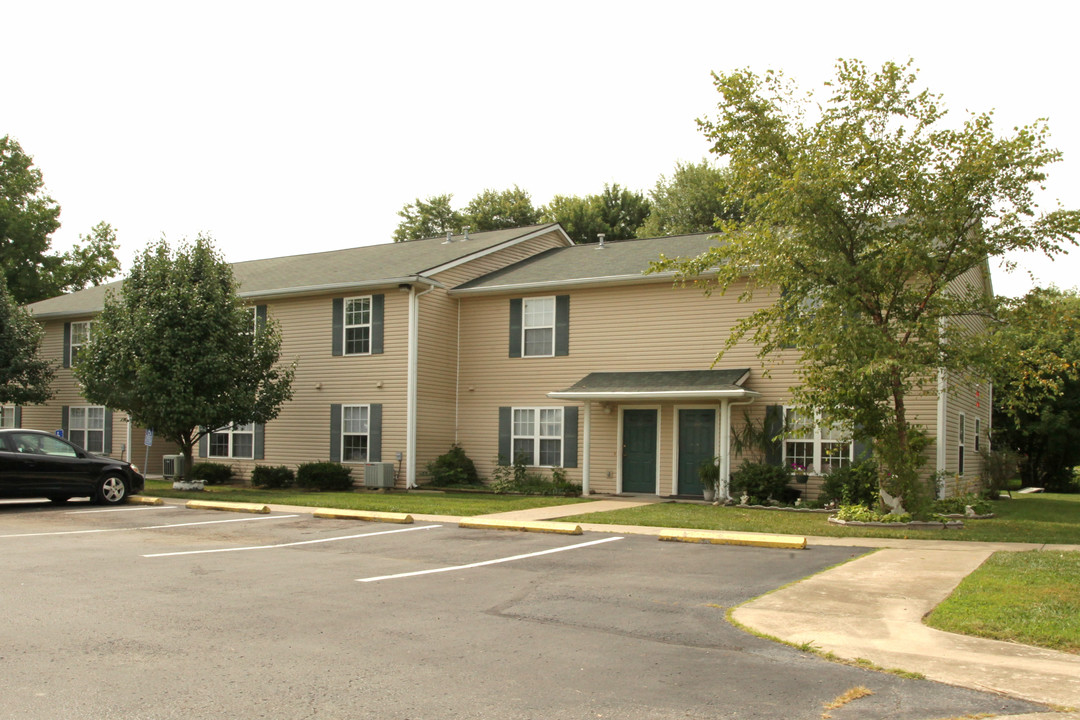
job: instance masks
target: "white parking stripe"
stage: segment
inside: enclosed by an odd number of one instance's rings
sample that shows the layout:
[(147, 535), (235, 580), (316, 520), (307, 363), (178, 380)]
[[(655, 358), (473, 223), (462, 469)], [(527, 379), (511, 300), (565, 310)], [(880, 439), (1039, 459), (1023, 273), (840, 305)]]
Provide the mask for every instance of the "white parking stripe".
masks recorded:
[(341, 536), (304, 541), (258, 546), (252, 546), (203, 550), (184, 551), (167, 553), (147, 554), (141, 557), (150, 558), (205, 554), (267, 549), (292, 547), (368, 537), (437, 528), (442, 527), (441, 525), (429, 525), (384, 531), (380, 531), (346, 536)]
[(566, 551), (624, 539), (620, 536), (591, 541), (563, 547), (491, 560), (462, 565), (445, 567), (420, 571), (358, 579), (357, 582), (372, 582), (454, 571), (474, 568)]
[(152, 510), (165, 510), (176, 509), (180, 506), (166, 505), (158, 506), (146, 506), (118, 508), (91, 510), (68, 511), (64, 514), (86, 514), (103, 513), (126, 512)]
[(147, 530), (162, 529), (202, 525), (282, 519), (299, 517), (298, 514), (288, 515), (268, 516), (212, 521), (185, 523), (129, 528), (119, 528), (84, 530), (31, 533), (0, 535), (0, 538), (9, 538), (55, 536), (83, 534), (90, 534)]

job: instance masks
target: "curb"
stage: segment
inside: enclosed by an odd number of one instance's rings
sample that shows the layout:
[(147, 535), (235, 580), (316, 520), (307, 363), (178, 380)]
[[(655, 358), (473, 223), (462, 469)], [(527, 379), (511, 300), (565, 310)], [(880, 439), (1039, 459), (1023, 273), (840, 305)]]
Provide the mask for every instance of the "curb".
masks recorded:
[(572, 523), (547, 521), (520, 521), (474, 518), (458, 522), (460, 528), (508, 530), (530, 532), (542, 532), (575, 535), (583, 534), (580, 525)]
[(414, 523), (412, 515), (402, 513), (350, 510), (345, 509), (341, 510), (320, 510), (312, 513), (313, 517), (327, 519), (351, 519), (375, 522), (382, 522), (404, 524), (410, 524)]
[(691, 530), (662, 531), (658, 536), (659, 541), (736, 545), (786, 549), (805, 549), (807, 545), (806, 538), (799, 536), (723, 531)]
[(162, 498), (137, 495), (132, 495), (127, 498), (127, 503), (133, 504), (159, 506), (164, 504)]
[(198, 509), (253, 513), (258, 514), (266, 514), (270, 513), (270, 509), (267, 505), (251, 503), (223, 502), (192, 500), (187, 503), (185, 507), (189, 509)]

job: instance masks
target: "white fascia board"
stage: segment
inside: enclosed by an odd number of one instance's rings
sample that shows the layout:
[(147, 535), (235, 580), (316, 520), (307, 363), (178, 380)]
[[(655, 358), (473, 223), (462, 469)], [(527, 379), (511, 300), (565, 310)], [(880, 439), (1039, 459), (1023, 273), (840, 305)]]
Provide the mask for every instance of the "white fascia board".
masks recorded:
[(527, 283), (515, 283), (503, 285), (461, 289), (450, 289), (447, 294), (454, 296), (529, 291), (535, 290), (554, 289), (565, 287), (594, 287), (643, 282), (670, 282), (677, 275), (673, 272), (664, 272), (647, 275), (640, 274), (558, 280), (542, 281)]
[(98, 306), (91, 309), (82, 308), (84, 309), (65, 311), (56, 311), (41, 313), (32, 312), (33, 319), (46, 319), (69, 318), (88, 317), (97, 315), (103, 310), (103, 306)]
[(753, 398), (760, 397), (761, 393), (741, 388), (736, 389), (705, 390), (695, 391), (684, 390), (662, 391), (602, 391), (550, 392), (546, 395), (552, 399), (605, 401), (680, 400), (722, 399), (741, 398)]
[[(571, 246), (575, 243), (557, 223), (549, 226), (535, 230), (522, 236), (517, 237), (457, 259), (429, 269), (424, 271), (427, 275), (434, 275), (493, 253), (552, 232), (557, 232), (561, 234), (567, 246)], [(454, 244), (472, 242), (467, 240), (457, 240)]]
[(383, 278), (375, 280), (362, 282), (349, 282), (254, 291), (237, 293), (241, 298), (252, 299), (319, 294), (330, 292), (346, 290), (364, 290), (406, 284), (425, 284), (429, 286), (444, 288), (443, 284), (428, 278), (417, 275), (397, 278)]

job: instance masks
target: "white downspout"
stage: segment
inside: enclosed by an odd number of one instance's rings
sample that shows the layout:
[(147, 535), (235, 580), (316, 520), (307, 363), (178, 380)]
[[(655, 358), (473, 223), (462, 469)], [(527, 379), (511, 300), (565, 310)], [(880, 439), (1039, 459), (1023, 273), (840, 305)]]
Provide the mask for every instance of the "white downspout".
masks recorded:
[(590, 493), (591, 422), (591, 401), (585, 399), (584, 408), (583, 452), (582, 462), (583, 464), (582, 473), (582, 495), (587, 497)]
[[(126, 419), (126, 448), (124, 460), (128, 462), (132, 462), (132, 425), (130, 416), (128, 415)], [(143, 468), (144, 473), (147, 472), (147, 468)]]
[(938, 394), (936, 440), (936, 472), (945, 472), (947, 453), (947, 394), (948, 390), (947, 375), (944, 368), (939, 368), (938, 373), (937, 390)]
[(720, 476), (720, 485), (719, 498), (722, 502), (730, 498), (731, 456), (730, 444), (732, 423), (731, 419), (732, 407), (752, 404), (756, 400), (753, 398), (743, 401), (726, 401), (722, 406), (721, 431), (722, 437), (721, 441)]
[(417, 400), (418, 355), (419, 298), (435, 289), (432, 285), (426, 290), (417, 294), (415, 285), (409, 285), (409, 309), (408, 332), (407, 367), (406, 467), (406, 489), (416, 488)]

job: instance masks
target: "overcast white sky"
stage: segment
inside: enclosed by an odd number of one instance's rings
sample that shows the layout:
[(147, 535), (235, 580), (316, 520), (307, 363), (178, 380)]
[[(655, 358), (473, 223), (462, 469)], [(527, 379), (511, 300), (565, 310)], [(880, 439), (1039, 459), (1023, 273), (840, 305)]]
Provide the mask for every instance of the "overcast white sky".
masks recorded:
[[(477, 2), (204, 2), (35, 2), (4, 2), (2, 44), (7, 68), (0, 106), (0, 133), (15, 136), (43, 172), (48, 190), (64, 210), (53, 248), (63, 251), (101, 219), (118, 228), (125, 271), (135, 253), (163, 234), (173, 240), (210, 232), (228, 260), (235, 261), (388, 242), (405, 202), (449, 191), (461, 207), (482, 189), (522, 186), (539, 206), (556, 194), (594, 194), (608, 181), (646, 192), (680, 160), (697, 161), (708, 153), (694, 118), (713, 115), (717, 99), (709, 71), (782, 69), (806, 88), (819, 88), (839, 57), (859, 58), (873, 66), (914, 57), (927, 87), (944, 95), (957, 125), (966, 111), (995, 109), (1001, 132), (1046, 116), (1065, 161), (1052, 167), (1043, 206), (1080, 207), (1080, 132), (1076, 50), (1079, 10), (1069, 2), (769, 2)], [(1075, 287), (1080, 249), (1053, 262), (1020, 259), (1042, 282)], [(1024, 272), (1007, 276), (993, 268), (998, 294), (1023, 294), (1030, 285)]]

